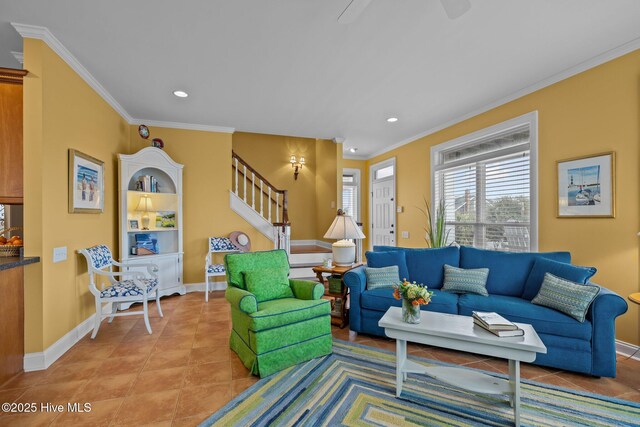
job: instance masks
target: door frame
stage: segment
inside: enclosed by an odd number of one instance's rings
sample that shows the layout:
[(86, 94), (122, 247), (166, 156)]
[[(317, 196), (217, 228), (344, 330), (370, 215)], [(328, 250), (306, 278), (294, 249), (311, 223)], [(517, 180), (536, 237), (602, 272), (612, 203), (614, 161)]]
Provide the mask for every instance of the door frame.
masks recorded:
[[(369, 239), (369, 250), (373, 250), (374, 243), (373, 234), (373, 226), (374, 222), (373, 217), (373, 184), (377, 182), (392, 181), (393, 195), (392, 207), (393, 211), (394, 239), (394, 246), (397, 246), (398, 237), (397, 236), (397, 188), (396, 183), (397, 169), (396, 156), (375, 164), (369, 166), (369, 225), (368, 230), (370, 238)], [(375, 180), (375, 172), (380, 169), (384, 168), (389, 166), (393, 166), (394, 174), (390, 177)]]

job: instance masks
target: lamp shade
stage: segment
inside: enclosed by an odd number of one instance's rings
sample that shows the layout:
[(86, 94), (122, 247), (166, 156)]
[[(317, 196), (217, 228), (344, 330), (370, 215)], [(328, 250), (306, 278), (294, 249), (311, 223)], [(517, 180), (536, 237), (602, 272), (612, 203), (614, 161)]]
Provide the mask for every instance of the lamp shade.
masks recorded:
[(353, 218), (353, 217), (346, 215), (339, 211), (338, 214), (329, 228), (323, 237), (327, 239), (334, 239), (338, 240), (349, 239), (364, 239), (365, 236)]
[(139, 203), (136, 209), (138, 211), (142, 211), (147, 212), (153, 210), (153, 207), (151, 199), (149, 196), (141, 196)]

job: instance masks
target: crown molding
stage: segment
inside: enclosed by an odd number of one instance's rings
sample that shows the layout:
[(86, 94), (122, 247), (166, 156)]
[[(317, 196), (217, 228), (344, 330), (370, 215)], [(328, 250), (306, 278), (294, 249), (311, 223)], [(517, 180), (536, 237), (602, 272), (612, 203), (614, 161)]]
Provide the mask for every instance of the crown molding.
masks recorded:
[(509, 95), (489, 103), (484, 106), (413, 136), (409, 137), (367, 156), (367, 159), (371, 159), (422, 138), (481, 114), (512, 101), (532, 93), (610, 61), (639, 49), (640, 49), (640, 37), (626, 43), (597, 55), (574, 66), (566, 69), (549, 77), (515, 92)]
[(233, 134), (236, 130), (234, 127), (227, 127), (185, 123), (179, 122), (161, 121), (137, 119), (132, 119), (129, 124), (139, 125), (143, 124), (148, 126), (169, 128), (190, 130), (203, 131)]
[(42, 40), (76, 72), (81, 78), (105, 100), (109, 105), (129, 123), (131, 122), (132, 118), (127, 112), (99, 82), (55, 36), (45, 27), (14, 23), (10, 23), (22, 37)]
[(46, 27), (29, 25), (16, 23), (11, 24), (22, 37), (42, 40), (57, 54), (93, 89), (125, 120), (130, 124), (146, 124), (151, 126), (226, 133), (235, 133), (235, 128), (217, 126), (164, 121), (144, 120), (134, 119), (81, 63), (77, 59)]
[(342, 144), (346, 142), (346, 139), (341, 137), (336, 137), (331, 140), (336, 144)]
[(362, 160), (360, 161), (368, 160), (369, 158), (369, 157), (362, 155), (364, 156), (359, 156), (351, 154), (344, 154), (343, 157), (343, 159), (350, 160)]
[(19, 52), (11, 51), (11, 53), (18, 62), (22, 65), (24, 64), (24, 59), (23, 52)]

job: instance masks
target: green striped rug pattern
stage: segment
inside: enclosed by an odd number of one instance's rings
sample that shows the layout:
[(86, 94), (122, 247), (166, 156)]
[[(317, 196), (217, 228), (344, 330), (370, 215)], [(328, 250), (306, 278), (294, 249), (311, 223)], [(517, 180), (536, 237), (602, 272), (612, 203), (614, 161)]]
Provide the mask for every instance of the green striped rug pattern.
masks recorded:
[[(337, 426), (513, 426), (513, 413), (506, 396), (488, 396), (461, 390), (423, 375), (410, 374), (399, 399), (395, 397), (395, 353), (338, 340), (334, 340), (334, 354), (301, 364), (261, 380), (202, 423), (201, 426)], [(521, 426), (640, 426), (640, 404), (623, 400), (523, 380)], [(429, 366), (436, 365), (447, 366), (451, 365), (431, 360), (411, 357), (414, 361)], [(506, 376), (491, 373), (500, 379)]]

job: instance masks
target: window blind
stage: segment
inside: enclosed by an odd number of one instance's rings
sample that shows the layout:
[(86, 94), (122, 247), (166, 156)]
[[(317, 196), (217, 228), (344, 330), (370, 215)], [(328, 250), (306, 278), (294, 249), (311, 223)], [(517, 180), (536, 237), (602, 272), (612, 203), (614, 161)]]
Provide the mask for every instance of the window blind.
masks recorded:
[(531, 226), (531, 165), (528, 127), (520, 127), (494, 136), (495, 143), (488, 137), (468, 145), (440, 152), (434, 176), (435, 182), (435, 202), (444, 201), (449, 238), (448, 242), (488, 249), (522, 252), (531, 250), (530, 230)]
[(343, 184), (342, 199), (343, 199), (342, 208), (345, 213), (353, 217), (357, 221), (359, 220), (358, 215), (357, 207), (358, 203), (357, 192), (357, 186), (351, 185)]

